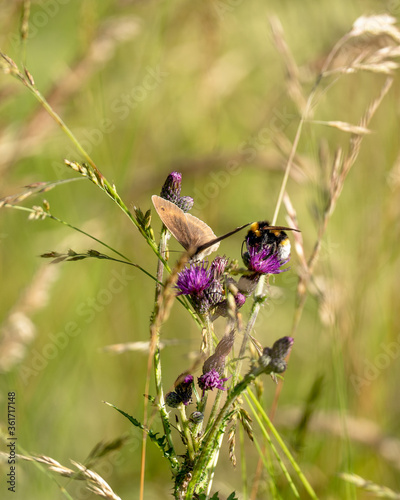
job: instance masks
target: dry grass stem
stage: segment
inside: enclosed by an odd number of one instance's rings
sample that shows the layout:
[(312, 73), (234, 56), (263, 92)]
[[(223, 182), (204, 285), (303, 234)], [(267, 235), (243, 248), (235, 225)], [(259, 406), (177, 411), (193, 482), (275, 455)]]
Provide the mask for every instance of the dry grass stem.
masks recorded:
[[(305, 272), (308, 270), (308, 266), (307, 261), (305, 255), (303, 237), (301, 232), (293, 231), (292, 235), (294, 239), (295, 243), (294, 247), (297, 255), (298, 255), (303, 272)], [(291, 201), (289, 196), (287, 192), (285, 192), (283, 199), (284, 204), (287, 212), (287, 222), (289, 226), (295, 228), (300, 229), (299, 226), (296, 212)]]
[(113, 500), (121, 500), (119, 496), (116, 495), (108, 484), (101, 476), (82, 465), (77, 462), (70, 460), (77, 468), (80, 471), (87, 482), (88, 489), (97, 495), (106, 498)]
[(49, 191), (55, 187), (60, 185), (78, 180), (78, 178), (74, 179), (66, 179), (58, 181), (50, 182), (38, 182), (30, 184), (25, 187), (25, 191), (18, 193), (14, 195), (10, 195), (0, 199), (0, 208), (11, 205), (15, 205), (20, 203), (29, 197), (33, 195), (44, 193)]
[(168, 319), (171, 307), (176, 296), (173, 288), (178, 278), (179, 273), (184, 269), (189, 260), (189, 254), (185, 252), (181, 257), (166, 280), (163, 288), (157, 299), (157, 304), (154, 319), (151, 326), (151, 338), (155, 339), (157, 336), (162, 323)]
[(384, 486), (376, 484), (369, 480), (367, 480), (355, 474), (347, 473), (340, 473), (339, 476), (344, 480), (370, 493), (377, 497), (396, 500), (400, 500), (400, 494)]
[[(48, 467), (49, 470), (64, 477), (74, 480), (84, 480), (89, 491), (91, 491), (98, 496), (112, 500), (121, 500), (119, 496), (116, 495), (106, 481), (98, 474), (79, 463), (72, 460), (70, 461), (79, 471), (75, 471), (62, 465), (58, 462), (50, 457), (42, 455), (36, 456), (28, 456), (17, 454), (17, 458), (21, 460), (38, 462)], [(8, 457), (6, 453), (0, 452), (0, 455), (4, 458)]]
[[(341, 177), (337, 192), (332, 201), (335, 204), (343, 186), (345, 178), (358, 157), (362, 142), (363, 136), (361, 135), (354, 135), (350, 142), (350, 148), (348, 153), (344, 159), (341, 173)], [(363, 128), (367, 127), (375, 113), (381, 104), (384, 98), (390, 89), (393, 83), (393, 77), (388, 77), (381, 89), (381, 91), (377, 98), (369, 105), (364, 115), (360, 121), (359, 126)]]
[(391, 16), (385, 15), (377, 15), (375, 16), (362, 16), (355, 21), (351, 31), (344, 35), (336, 44), (325, 61), (320, 73), (321, 76), (326, 77), (332, 74), (337, 74), (354, 73), (358, 71), (370, 71), (376, 73), (390, 74), (399, 66), (390, 59), (398, 57), (398, 46), (400, 42), (400, 31), (395, 25), (396, 19)]
[[(49, 91), (46, 98), (51, 107), (60, 111), (73, 95), (81, 91), (82, 87), (88, 82), (95, 72), (101, 70), (114, 56), (119, 46), (137, 36), (140, 31), (140, 22), (136, 19), (122, 17), (107, 22), (99, 28), (97, 35), (73, 66), (68, 68), (68, 72), (60, 75), (58, 80)], [(10, 168), (17, 160), (31, 155), (44, 143), (55, 126), (54, 121), (40, 105), (31, 117), (13, 133), (3, 134), (3, 139), (0, 143), (0, 170)], [(25, 70), (28, 79), (33, 81), (30, 73)]]
[[(149, 353), (150, 341), (142, 341), (140, 342), (128, 342), (119, 344), (115, 344), (106, 346), (100, 350), (111, 353), (116, 354), (121, 354), (125, 352), (130, 352), (132, 351)], [(161, 350), (168, 346), (177, 345), (183, 341), (179, 339), (167, 339), (159, 342), (158, 347)]]
[(343, 131), (357, 135), (364, 135), (371, 134), (372, 131), (364, 127), (351, 124), (346, 122), (338, 121), (325, 121), (313, 120), (309, 122), (311, 123), (329, 126)]
[(282, 26), (278, 17), (272, 15), (269, 19), (273, 40), (278, 51), (281, 56), (286, 69), (286, 82), (288, 93), (291, 98), (302, 115), (305, 111), (307, 101), (303, 93), (302, 87), (300, 83), (299, 74), (299, 70), (295, 61), (285, 40)]

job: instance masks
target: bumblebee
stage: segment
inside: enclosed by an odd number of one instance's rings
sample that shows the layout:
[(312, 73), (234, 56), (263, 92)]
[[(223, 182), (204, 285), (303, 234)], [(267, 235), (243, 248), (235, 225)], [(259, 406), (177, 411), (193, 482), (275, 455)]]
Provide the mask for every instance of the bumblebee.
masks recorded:
[[(242, 259), (247, 267), (250, 258), (249, 253), (249, 248), (255, 248), (259, 251), (266, 249), (268, 250), (268, 254), (272, 254), (276, 253), (280, 260), (286, 260), (290, 257), (291, 247), (290, 241), (288, 236), (284, 230), (293, 230), (298, 231), (297, 229), (280, 226), (270, 226), (269, 221), (261, 221), (252, 223), (242, 245)], [(246, 250), (244, 252), (244, 245), (246, 246)]]

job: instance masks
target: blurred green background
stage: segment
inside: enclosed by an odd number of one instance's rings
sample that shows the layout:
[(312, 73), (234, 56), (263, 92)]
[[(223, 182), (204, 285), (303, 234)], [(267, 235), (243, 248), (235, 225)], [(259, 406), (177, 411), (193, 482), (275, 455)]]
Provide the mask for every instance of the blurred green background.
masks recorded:
[[(183, 194), (195, 197), (195, 214), (208, 223), (218, 235), (248, 221), (272, 218), (290, 146), (299, 121), (299, 112), (287, 94), (284, 63), (273, 42), (268, 18), (274, 14), (280, 19), (288, 45), (298, 66), (305, 95), (309, 94), (319, 68), (333, 46), (360, 15), (385, 12), (396, 17), (400, 12), (400, 2), (356, 1), (234, 1), (170, 2), (49, 0), (32, 2), (25, 62), (38, 87), (77, 136), (106, 177), (114, 183), (128, 207), (151, 208), (150, 195), (158, 194), (169, 171), (183, 172)], [(400, 492), (399, 363), (400, 346), (399, 191), (399, 87), (396, 79), (370, 126), (374, 133), (365, 138), (358, 158), (348, 177), (325, 236), (314, 285), (325, 294), (323, 301), (310, 296), (298, 330), (276, 417), (277, 427), (291, 447), (297, 442), (299, 417), (316, 382), (322, 378), (312, 420), (294, 454), (321, 499), (370, 498), (368, 494), (348, 488), (336, 474), (347, 470)], [(0, 214), (0, 320), (2, 324), (0, 354), (2, 360), (0, 422), (5, 431), (7, 391), (16, 391), (18, 443), (22, 452), (47, 455), (68, 467), (70, 458), (82, 463), (97, 442), (129, 434), (128, 444), (94, 467), (124, 500), (139, 498), (141, 436), (122, 416), (101, 402), (107, 400), (142, 420), (147, 352), (104, 353), (103, 347), (112, 344), (147, 340), (154, 295), (153, 282), (137, 270), (105, 261), (90, 260), (52, 265), (37, 256), (47, 251), (103, 249), (93, 241), (52, 221), (29, 221), (25, 213), (3, 207)], [(74, 177), (62, 159), (82, 160), (62, 131), (43, 113), (34, 97), (10, 75), (0, 76), (0, 198), (21, 192), (26, 184)], [(25, 206), (39, 205), (45, 196), (53, 214), (111, 245), (154, 274), (157, 259), (124, 214), (94, 185), (82, 179), (25, 201)], [(348, 149), (349, 135), (336, 129), (306, 123), (287, 191), (297, 212), (307, 258), (317, 237), (316, 213), (322, 209), (325, 172), (319, 166), (321, 144), (333, 154), (338, 145)], [(319, 101), (314, 118), (357, 123), (386, 80), (382, 74), (344, 75)], [(272, 296), (257, 320), (255, 335), (265, 346), (291, 331), (299, 260), (293, 250), (290, 271), (272, 281)], [(189, 355), (200, 347), (200, 334), (186, 312), (177, 302), (162, 332), (162, 339), (180, 339), (178, 344), (164, 349), (162, 356), (166, 390), (191, 363)], [(77, 485), (28, 463), (19, 462), (16, 499), (64, 499), (58, 485), (65, 484), (74, 499), (95, 498)], [(0, 48), (21, 67), (25, 57), (18, 37), (23, 2), (0, 1)], [(147, 444), (146, 499), (171, 498), (170, 472), (152, 443)], [(242, 475), (231, 466), (224, 447), (213, 486), (224, 499), (235, 489), (240, 499), (246, 498)], [(251, 489), (258, 457), (255, 449), (245, 437), (247, 488)], [(222, 242), (220, 251), (239, 260), (242, 234)], [(264, 406), (270, 408), (275, 390), (273, 382), (265, 379)], [(283, 498), (293, 498), (284, 478), (279, 478)], [(152, 224), (157, 235), (161, 224), (155, 215)], [(267, 498), (263, 481), (257, 498)], [(283, 206), (277, 223), (286, 224)], [(216, 325), (218, 336), (225, 328), (222, 321)], [(241, 310), (246, 321), (250, 304)], [(7, 492), (2, 480), (0, 497)]]

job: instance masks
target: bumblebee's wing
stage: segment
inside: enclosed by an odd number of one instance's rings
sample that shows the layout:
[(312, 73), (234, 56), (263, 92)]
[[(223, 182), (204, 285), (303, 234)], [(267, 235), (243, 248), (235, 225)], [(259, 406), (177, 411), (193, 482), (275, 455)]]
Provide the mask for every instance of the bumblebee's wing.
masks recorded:
[(289, 230), (298, 232), (302, 232), (298, 229), (289, 227), (281, 226), (266, 226), (262, 228), (264, 229), (262, 230)]
[(187, 251), (193, 247), (193, 239), (187, 218), (187, 215), (178, 207), (175, 204), (156, 195), (152, 195), (152, 201), (157, 213), (164, 224), (175, 238)]

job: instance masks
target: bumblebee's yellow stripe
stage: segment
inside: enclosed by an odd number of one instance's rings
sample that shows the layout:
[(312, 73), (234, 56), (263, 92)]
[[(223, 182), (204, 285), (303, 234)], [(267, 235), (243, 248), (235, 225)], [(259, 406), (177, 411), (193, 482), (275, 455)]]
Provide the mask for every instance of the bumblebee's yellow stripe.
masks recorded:
[(250, 226), (250, 230), (255, 233), (256, 237), (260, 237), (261, 235), (261, 233), (259, 229), (259, 225), (258, 222), (255, 222)]

